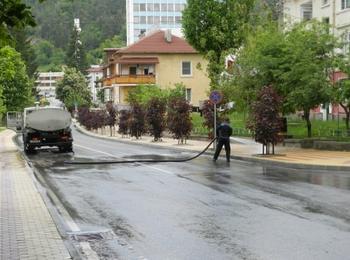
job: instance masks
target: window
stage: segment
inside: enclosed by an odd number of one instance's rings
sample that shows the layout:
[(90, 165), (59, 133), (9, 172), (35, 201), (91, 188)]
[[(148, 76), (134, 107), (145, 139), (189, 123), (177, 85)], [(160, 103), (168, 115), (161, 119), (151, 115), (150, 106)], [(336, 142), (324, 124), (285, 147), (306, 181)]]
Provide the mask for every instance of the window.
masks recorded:
[(181, 16), (176, 16), (175, 19), (175, 23), (177, 24), (181, 24)]
[(140, 4), (140, 11), (146, 11), (146, 4)]
[(146, 16), (140, 16), (140, 24), (146, 24)]
[(329, 2), (329, 0), (322, 0), (322, 5), (327, 5)]
[(191, 102), (192, 95), (191, 94), (191, 90), (192, 89), (188, 88), (186, 90), (186, 101)]
[(192, 75), (191, 66), (191, 62), (189, 61), (183, 61), (182, 64), (182, 76), (190, 76)]
[(138, 12), (139, 12), (140, 9), (139, 6), (140, 8), (139, 4), (134, 4), (133, 7), (133, 11)]
[(180, 12), (181, 10), (181, 4), (175, 4), (175, 10), (176, 12)]
[(329, 17), (325, 17), (323, 18), (322, 19), (322, 20), (324, 23), (329, 24), (330, 20)]
[(161, 16), (161, 24), (167, 24), (167, 16)]
[(153, 24), (154, 21), (153, 16), (148, 16), (147, 19), (147, 23), (149, 24)]
[(312, 18), (312, 2), (308, 2), (308, 3), (303, 4), (300, 6), (301, 16), (302, 20), (304, 21), (311, 20)]
[(129, 67), (129, 75), (136, 75), (136, 72), (137, 68), (135, 67)]
[(162, 12), (166, 12), (167, 10), (167, 4), (161, 4), (161, 10)]
[(147, 11), (153, 11), (154, 10), (153, 6), (154, 8), (153, 4), (149, 3), (148, 5), (147, 3)]
[(350, 8), (350, 0), (341, 0), (341, 7), (342, 11), (344, 9)]
[(170, 24), (174, 24), (174, 17), (173, 16), (169, 16), (168, 19), (168, 23)]
[(169, 3), (168, 6), (168, 10), (169, 12), (173, 12), (174, 10), (174, 4), (173, 3)]
[(159, 16), (155, 16), (154, 19), (154, 23), (155, 25), (159, 25), (160, 21), (160, 17)]
[(140, 22), (140, 17), (138, 16), (134, 16), (134, 24), (139, 24)]
[(160, 10), (160, 4), (159, 3), (155, 3), (154, 6), (154, 11), (159, 12)]

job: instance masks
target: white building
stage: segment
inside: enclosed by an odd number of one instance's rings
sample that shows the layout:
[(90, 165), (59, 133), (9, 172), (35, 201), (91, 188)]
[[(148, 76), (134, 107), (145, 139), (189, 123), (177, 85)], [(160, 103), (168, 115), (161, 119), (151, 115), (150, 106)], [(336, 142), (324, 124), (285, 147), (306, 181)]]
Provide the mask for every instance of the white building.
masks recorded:
[(91, 65), (91, 67), (87, 70), (88, 74), (87, 77), (88, 81), (88, 85), (89, 89), (91, 92), (92, 99), (95, 104), (97, 101), (97, 94), (101, 84), (99, 81), (103, 76), (103, 67), (102, 67), (98, 65)]
[(61, 72), (40, 72), (38, 77), (36, 81), (35, 82), (36, 88), (40, 96), (49, 97), (55, 97), (56, 95), (55, 90), (56, 92), (56, 87), (57, 81), (62, 79), (65, 73)]
[(139, 39), (141, 35), (146, 34), (151, 31), (159, 29), (165, 30), (167, 29), (171, 29), (173, 34), (177, 36), (182, 37), (181, 27), (182, 12), (185, 7), (186, 0), (126, 0), (126, 11), (127, 33), (127, 46), (133, 43)]
[(285, 22), (299, 22), (305, 20), (309, 20), (315, 18), (320, 21), (323, 21), (330, 24), (333, 32), (335, 36), (343, 38), (344, 42), (350, 43), (350, 0), (284, 0), (284, 18)]

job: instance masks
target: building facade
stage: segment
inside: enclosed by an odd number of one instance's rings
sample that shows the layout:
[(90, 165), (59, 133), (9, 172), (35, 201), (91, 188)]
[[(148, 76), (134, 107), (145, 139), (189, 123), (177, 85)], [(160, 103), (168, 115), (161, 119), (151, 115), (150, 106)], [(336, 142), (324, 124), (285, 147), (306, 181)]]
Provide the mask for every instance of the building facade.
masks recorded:
[(100, 80), (102, 79), (103, 75), (103, 67), (99, 65), (91, 65), (91, 67), (87, 70), (88, 74), (87, 73), (88, 85), (89, 89), (91, 93), (92, 101), (95, 103), (99, 102), (98, 101), (97, 95), (99, 90), (100, 90), (102, 84), (101, 84)]
[(182, 36), (181, 29), (182, 12), (185, 7), (186, 0), (126, 0), (126, 11), (127, 33), (127, 45), (131, 44), (138, 40), (141, 36), (155, 30), (160, 30), (171, 29), (173, 34), (178, 36)]
[(309, 20), (313, 18), (330, 24), (332, 32), (336, 37), (341, 37), (345, 44), (344, 51), (348, 51), (350, 42), (350, 0), (284, 0), (284, 18), (285, 22), (299, 22), (305, 20)]
[(56, 87), (57, 81), (62, 79), (65, 73), (61, 72), (40, 72), (36, 81), (35, 80), (35, 85), (39, 96), (46, 97), (44, 98), (51, 97), (55, 97), (56, 95)]
[(186, 99), (195, 107), (199, 107), (202, 102), (208, 98), (207, 93), (209, 90), (209, 79), (206, 74), (207, 61), (182, 38), (172, 35), (170, 30), (164, 31), (159, 30), (151, 33), (129, 47), (118, 49), (106, 49), (107, 63), (104, 68), (103, 88), (110, 94), (110, 98), (115, 104), (123, 106), (127, 104), (127, 100), (128, 92), (136, 86), (141, 84), (152, 85), (156, 85), (162, 88), (172, 88), (177, 83), (182, 83), (186, 88)]

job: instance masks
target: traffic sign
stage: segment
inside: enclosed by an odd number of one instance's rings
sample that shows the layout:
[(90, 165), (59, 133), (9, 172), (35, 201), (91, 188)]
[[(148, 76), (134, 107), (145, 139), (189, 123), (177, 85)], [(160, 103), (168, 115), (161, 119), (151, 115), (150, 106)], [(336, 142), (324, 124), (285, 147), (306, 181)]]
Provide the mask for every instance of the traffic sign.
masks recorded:
[(222, 100), (223, 97), (221, 92), (215, 90), (213, 91), (212, 91), (209, 97), (210, 101), (214, 104), (219, 104)]

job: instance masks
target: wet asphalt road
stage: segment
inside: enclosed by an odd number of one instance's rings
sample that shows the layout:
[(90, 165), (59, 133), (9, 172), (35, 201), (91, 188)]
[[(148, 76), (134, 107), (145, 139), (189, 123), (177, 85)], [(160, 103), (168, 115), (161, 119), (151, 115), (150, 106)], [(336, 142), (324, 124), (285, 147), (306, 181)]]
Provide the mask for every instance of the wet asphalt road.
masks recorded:
[(105, 237), (90, 237), (90, 246), (103, 259), (350, 259), (350, 173), (297, 170), (261, 166), (233, 160), (229, 166), (223, 159), (214, 164), (209, 156), (202, 156), (190, 162), (178, 163), (99, 165), (64, 165), (62, 161), (72, 159), (80, 160), (98, 159), (133, 158), (186, 157), (192, 153), (115, 142), (93, 138), (74, 131), (74, 155), (60, 154), (54, 150), (43, 149), (28, 158), (40, 172), (53, 192), (58, 196), (81, 231), (92, 232), (105, 232)]

